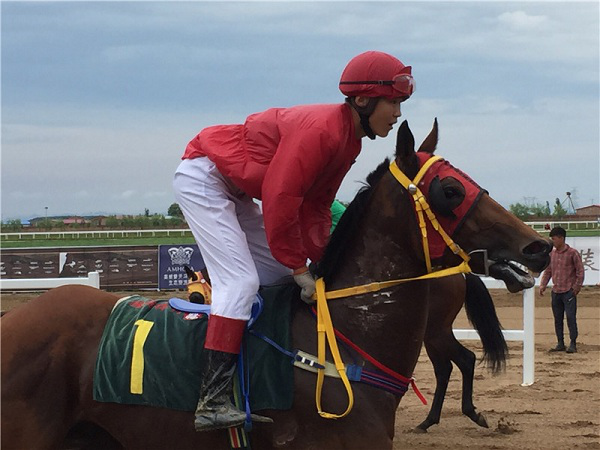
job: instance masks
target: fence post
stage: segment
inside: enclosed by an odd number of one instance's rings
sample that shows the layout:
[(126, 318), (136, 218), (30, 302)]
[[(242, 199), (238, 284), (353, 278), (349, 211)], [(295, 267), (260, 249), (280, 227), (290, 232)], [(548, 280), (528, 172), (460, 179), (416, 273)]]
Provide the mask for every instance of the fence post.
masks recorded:
[(522, 386), (529, 386), (534, 383), (535, 375), (535, 286), (523, 291), (523, 328), (524, 332), (523, 343), (523, 381)]
[(92, 272), (89, 272), (88, 275), (90, 286), (100, 289), (100, 273), (96, 271)]

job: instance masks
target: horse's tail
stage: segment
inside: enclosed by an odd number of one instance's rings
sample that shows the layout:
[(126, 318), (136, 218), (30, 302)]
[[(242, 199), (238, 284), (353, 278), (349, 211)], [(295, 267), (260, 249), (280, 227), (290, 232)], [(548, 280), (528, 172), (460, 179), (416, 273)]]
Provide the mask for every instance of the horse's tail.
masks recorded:
[(479, 277), (471, 274), (466, 274), (466, 286), (465, 307), (468, 319), (478, 332), (483, 345), (484, 353), (483, 359), (486, 363), (487, 367), (491, 369), (493, 373), (498, 373), (505, 369), (508, 352), (508, 348), (502, 332), (502, 328), (496, 313), (493, 301), (489, 292)]

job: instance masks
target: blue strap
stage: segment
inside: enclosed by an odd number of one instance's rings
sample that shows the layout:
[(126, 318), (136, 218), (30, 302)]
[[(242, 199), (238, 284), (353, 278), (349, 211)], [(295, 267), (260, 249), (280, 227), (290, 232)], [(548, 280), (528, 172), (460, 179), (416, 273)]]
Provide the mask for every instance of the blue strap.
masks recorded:
[(244, 345), (242, 345), (238, 359), (239, 363), (238, 366), (238, 370), (240, 381), (240, 388), (242, 396), (244, 403), (244, 408), (246, 416), (244, 424), (244, 430), (249, 433), (252, 429), (251, 411), (249, 400), (250, 393), (249, 370), (247, 372), (245, 369), (245, 363), (244, 365), (245, 356)]
[(285, 349), (271, 339), (256, 330), (250, 329), (249, 332), (252, 335), (263, 340), (275, 348), (282, 353), (289, 357), (293, 359), (295, 359), (295, 353), (293, 353)]

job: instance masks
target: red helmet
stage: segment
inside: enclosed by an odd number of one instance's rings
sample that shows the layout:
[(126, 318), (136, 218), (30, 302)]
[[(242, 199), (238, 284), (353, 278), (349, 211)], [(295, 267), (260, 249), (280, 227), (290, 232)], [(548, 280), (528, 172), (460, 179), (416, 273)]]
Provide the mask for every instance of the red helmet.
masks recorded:
[(390, 99), (398, 97), (410, 97), (415, 89), (415, 83), (411, 73), (411, 66), (406, 66), (399, 60), (393, 56), (383, 52), (375, 51), (367, 51), (356, 56), (348, 63), (341, 76), (339, 87), (341, 92), (348, 97), (362, 96), (367, 97), (384, 97)]

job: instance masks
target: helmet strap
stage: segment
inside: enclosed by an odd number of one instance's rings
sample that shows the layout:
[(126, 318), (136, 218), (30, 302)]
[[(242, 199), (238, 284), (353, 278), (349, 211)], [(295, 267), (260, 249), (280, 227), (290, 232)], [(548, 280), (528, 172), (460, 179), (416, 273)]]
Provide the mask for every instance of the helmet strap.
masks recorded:
[(366, 106), (362, 107), (356, 104), (354, 96), (345, 100), (356, 110), (359, 115), (360, 121), (361, 126), (366, 135), (369, 139), (374, 140), (376, 137), (370, 125), (369, 120), (370, 115), (372, 114), (380, 98), (370, 98)]

